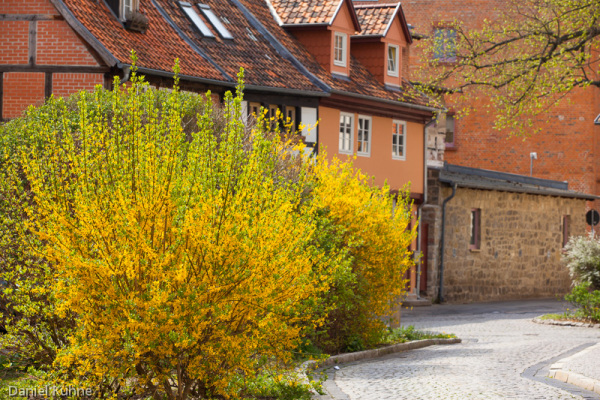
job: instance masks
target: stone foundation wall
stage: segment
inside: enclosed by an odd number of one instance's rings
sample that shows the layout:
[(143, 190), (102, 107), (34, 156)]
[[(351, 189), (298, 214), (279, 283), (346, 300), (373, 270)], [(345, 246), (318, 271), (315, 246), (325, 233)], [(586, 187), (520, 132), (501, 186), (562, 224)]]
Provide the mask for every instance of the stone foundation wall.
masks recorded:
[[(454, 198), (447, 203), (444, 264), (443, 299), (450, 302), (470, 302), (552, 297), (561, 296), (570, 290), (571, 282), (567, 269), (561, 262), (563, 235), (563, 215), (570, 215), (569, 235), (584, 235), (586, 231), (585, 218), (585, 200), (519, 193), (469, 189), (459, 187)], [(439, 282), (439, 248), (441, 235), (441, 202), (451, 194), (451, 188), (438, 186), (440, 195), (437, 202), (424, 209), (424, 222), (431, 220), (429, 234), (428, 297), (437, 298)], [(481, 245), (479, 250), (469, 250), (471, 211), (474, 207), (481, 209)], [(440, 224), (434, 223), (437, 215)], [(429, 190), (436, 191), (436, 185)]]

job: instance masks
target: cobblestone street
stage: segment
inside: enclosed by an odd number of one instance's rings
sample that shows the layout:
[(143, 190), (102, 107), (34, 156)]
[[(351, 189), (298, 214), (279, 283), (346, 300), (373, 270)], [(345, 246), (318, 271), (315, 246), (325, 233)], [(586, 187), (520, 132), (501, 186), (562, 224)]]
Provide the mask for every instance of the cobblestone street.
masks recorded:
[[(460, 344), (436, 346), (390, 355), (382, 358), (342, 365), (335, 375), (335, 383), (341, 391), (335, 398), (356, 400), (397, 399), (573, 399), (600, 399), (598, 395), (546, 377), (549, 365), (600, 342), (600, 330), (591, 328), (552, 326), (533, 323), (531, 318), (550, 312), (561, 312), (565, 305), (554, 300), (494, 303), (473, 305), (447, 305), (417, 308), (403, 311), (402, 324), (414, 326), (422, 330), (454, 333), (464, 341)], [(600, 365), (600, 360), (594, 360), (596, 365)]]

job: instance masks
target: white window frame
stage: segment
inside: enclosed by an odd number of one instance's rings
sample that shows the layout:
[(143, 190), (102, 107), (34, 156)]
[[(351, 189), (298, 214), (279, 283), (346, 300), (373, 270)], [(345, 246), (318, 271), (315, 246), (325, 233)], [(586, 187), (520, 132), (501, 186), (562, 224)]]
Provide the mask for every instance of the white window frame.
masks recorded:
[[(338, 150), (340, 154), (353, 154), (354, 130), (354, 114), (350, 113), (340, 112), (339, 133), (339, 148)], [(346, 141), (346, 137), (344, 136), (348, 134), (346, 131), (348, 128), (345, 118), (349, 118), (349, 143), (349, 147), (345, 147)]]
[[(372, 129), (372, 118), (368, 116), (360, 115), (358, 117), (357, 144), (357, 155), (366, 156), (370, 156), (371, 152), (372, 136), (373, 127)], [(368, 140), (364, 140), (364, 135), (361, 141), (361, 134), (364, 134), (364, 122), (361, 124), (361, 120), (362, 121), (368, 121), (368, 127), (367, 134)], [(362, 150), (365, 148), (360, 144), (366, 145), (367, 151)], [(363, 126), (361, 129), (361, 125)]]
[[(393, 120), (392, 133), (392, 159), (397, 160), (406, 160), (407, 146), (407, 135), (406, 122), (398, 120)], [(396, 125), (401, 127), (402, 133), (401, 135), (394, 132), (394, 128)], [(402, 140), (402, 144), (398, 139), (395, 145), (394, 143), (394, 138), (399, 139), (400, 137)], [(402, 155), (399, 155), (399, 148), (400, 144), (402, 147)]]
[[(398, 45), (388, 44), (387, 59), (387, 72), (388, 76), (397, 77), (399, 76), (399, 63), (400, 59), (399, 55), (400, 51), (400, 47)], [(390, 49), (395, 49), (395, 59), (391, 60), (390, 53)], [(390, 70), (390, 61), (394, 61), (393, 62), (395, 67), (395, 70)]]
[(127, 11), (129, 8), (130, 12), (131, 12), (135, 11), (136, 7), (135, 6), (135, 1), (137, 0), (121, 0), (121, 12), (122, 20), (126, 20), (127, 15)]
[[(335, 32), (334, 35), (334, 44), (333, 49), (334, 65), (342, 67), (347, 67), (347, 36), (345, 33)], [(341, 59), (337, 59), (338, 51), (340, 52)], [(338, 46), (338, 39), (342, 40), (341, 41), (341, 47)]]

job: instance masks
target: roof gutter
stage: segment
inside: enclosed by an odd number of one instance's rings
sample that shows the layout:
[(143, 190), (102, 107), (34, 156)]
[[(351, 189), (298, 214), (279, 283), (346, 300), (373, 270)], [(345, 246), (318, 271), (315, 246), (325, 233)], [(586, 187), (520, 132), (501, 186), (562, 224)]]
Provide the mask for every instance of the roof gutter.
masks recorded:
[(400, 101), (384, 99), (377, 97), (366, 95), (348, 92), (343, 91), (335, 89), (332, 89), (330, 93), (367, 100), (375, 101), (379, 102), (398, 106), (399, 105), (408, 108), (424, 111), (435, 112), (440, 110), (437, 108), (413, 104)]
[[(321, 97), (326, 97), (329, 95), (323, 92), (293, 89), (260, 86), (256, 85), (251, 85), (245, 84), (244, 87), (246, 90), (266, 92), (274, 92), (300, 96)], [(224, 81), (187, 75), (179, 74), (180, 79), (192, 82), (197, 82), (206, 84), (232, 88), (237, 88), (237, 82)], [(144, 74), (173, 78), (175, 74), (172, 72), (136, 66), (137, 71)], [(120, 63), (116, 66), (121, 69), (129, 68), (133, 67), (129, 64)]]

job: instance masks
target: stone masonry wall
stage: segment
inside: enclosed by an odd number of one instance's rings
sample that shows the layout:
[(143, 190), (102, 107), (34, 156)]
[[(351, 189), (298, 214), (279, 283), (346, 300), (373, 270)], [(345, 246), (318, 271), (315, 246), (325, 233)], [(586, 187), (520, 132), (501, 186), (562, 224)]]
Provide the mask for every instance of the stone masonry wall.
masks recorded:
[[(450, 302), (503, 300), (562, 296), (569, 291), (571, 284), (567, 268), (561, 263), (562, 240), (562, 223), (564, 215), (570, 215), (570, 235), (585, 235), (585, 200), (528, 194), (458, 188), (455, 196), (446, 206), (445, 260), (443, 298)], [(470, 213), (473, 208), (481, 208), (481, 250), (469, 250), (470, 228)], [(451, 188), (445, 186), (442, 190), (444, 199), (451, 194)]]
[[(566, 268), (560, 260), (562, 248), (562, 223), (564, 214), (570, 216), (569, 235), (582, 235), (586, 233), (585, 216), (585, 200), (519, 193), (469, 189), (458, 187), (454, 198), (447, 203), (445, 240), (443, 298), (449, 302), (470, 302), (553, 297), (563, 295), (570, 290), (571, 282)], [(442, 203), (451, 193), (451, 188), (437, 181), (439, 170), (429, 168), (428, 173), (428, 204), (424, 205), (422, 223), (429, 223), (427, 280), (427, 291), (421, 294), (434, 300), (438, 298), (441, 231)], [(469, 250), (470, 228), (470, 213), (473, 208), (481, 208), (481, 248), (477, 251)]]

